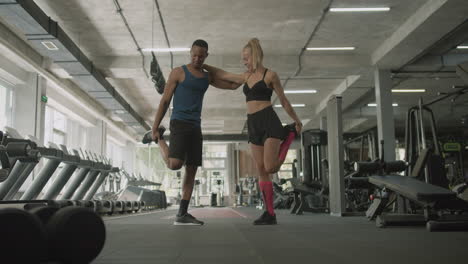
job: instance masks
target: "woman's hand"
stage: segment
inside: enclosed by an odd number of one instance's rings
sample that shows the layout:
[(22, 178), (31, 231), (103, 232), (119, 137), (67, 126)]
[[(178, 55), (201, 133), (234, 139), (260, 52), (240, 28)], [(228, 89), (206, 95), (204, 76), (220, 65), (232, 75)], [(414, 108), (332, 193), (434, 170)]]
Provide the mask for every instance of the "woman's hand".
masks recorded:
[(302, 130), (303, 124), (299, 121), (295, 121), (295, 127), (298, 135), (300, 135)]

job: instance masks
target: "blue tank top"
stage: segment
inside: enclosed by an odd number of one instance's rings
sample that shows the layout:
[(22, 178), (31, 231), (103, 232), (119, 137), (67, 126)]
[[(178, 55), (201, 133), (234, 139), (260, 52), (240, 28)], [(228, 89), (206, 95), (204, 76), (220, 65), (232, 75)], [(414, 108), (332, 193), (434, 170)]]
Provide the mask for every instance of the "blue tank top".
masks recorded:
[(185, 77), (184, 81), (178, 84), (175, 90), (173, 98), (173, 111), (171, 116), (171, 120), (180, 120), (189, 122), (195, 125), (200, 126), (201, 120), (201, 116), (202, 106), (204, 95), (209, 86), (208, 73), (204, 72), (204, 77), (199, 78), (192, 75), (185, 64), (182, 67), (185, 73)]

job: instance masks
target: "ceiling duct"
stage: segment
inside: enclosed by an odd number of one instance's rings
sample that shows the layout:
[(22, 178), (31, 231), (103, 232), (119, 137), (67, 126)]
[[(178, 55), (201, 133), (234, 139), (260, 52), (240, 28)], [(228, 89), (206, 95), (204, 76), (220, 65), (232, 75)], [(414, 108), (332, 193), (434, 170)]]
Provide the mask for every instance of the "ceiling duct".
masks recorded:
[(77, 85), (97, 101), (106, 109), (112, 112), (123, 120), (125, 124), (131, 127), (140, 133), (150, 129), (149, 125), (143, 119), (114, 88), (72, 40), (68, 36), (59, 25), (44, 13), (33, 1), (23, 0), (0, 0), (0, 15), (3, 20), (23, 32), (27, 40), (42, 56), (47, 57), (66, 71)]

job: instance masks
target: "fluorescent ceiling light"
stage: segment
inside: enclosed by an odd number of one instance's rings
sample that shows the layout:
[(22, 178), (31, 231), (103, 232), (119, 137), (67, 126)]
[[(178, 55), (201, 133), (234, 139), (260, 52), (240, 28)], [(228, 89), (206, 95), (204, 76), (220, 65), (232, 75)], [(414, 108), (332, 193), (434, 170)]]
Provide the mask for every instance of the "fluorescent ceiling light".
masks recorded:
[(462, 46), (457, 46), (457, 49), (468, 49), (468, 45), (460, 45)]
[(124, 114), (127, 112), (123, 110), (115, 110), (114, 113), (117, 114)]
[(392, 92), (397, 93), (411, 93), (426, 92), (426, 90), (424, 89), (392, 89)]
[[(372, 107), (376, 107), (378, 105), (375, 103), (370, 103), (366, 106)], [(396, 107), (399, 105), (397, 103), (393, 103), (392, 106)]]
[(385, 12), (390, 11), (390, 7), (375, 7), (373, 8), (330, 8), (329, 11), (332, 12)]
[(307, 50), (312, 51), (329, 51), (348, 50), (353, 50), (356, 48), (354, 47), (308, 47)]
[(317, 93), (317, 90), (285, 90), (285, 94), (308, 94)]
[[(291, 104), (292, 107), (305, 107), (305, 104)], [(282, 105), (276, 105), (273, 107), (282, 107)]]
[(190, 51), (190, 48), (144, 48), (146, 49), (142, 49), (142, 51), (149, 52), (151, 51), (156, 52), (183, 52)]
[(49, 41), (42, 41), (41, 44), (47, 48), (49, 50), (58, 50), (58, 48), (53, 42)]

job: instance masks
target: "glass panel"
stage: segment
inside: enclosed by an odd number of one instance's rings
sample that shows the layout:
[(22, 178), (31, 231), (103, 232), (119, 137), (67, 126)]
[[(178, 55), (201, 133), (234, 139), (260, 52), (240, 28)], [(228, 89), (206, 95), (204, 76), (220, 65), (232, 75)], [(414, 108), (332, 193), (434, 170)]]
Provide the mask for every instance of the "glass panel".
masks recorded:
[(65, 116), (61, 113), (55, 110), (54, 116), (54, 120), (53, 125), (54, 129), (60, 130), (61, 131), (66, 132), (66, 120)]
[(53, 135), (53, 142), (56, 144), (65, 144), (65, 134), (58, 131), (54, 130)]
[(14, 94), (12, 89), (5, 87), (0, 85), (0, 129), (3, 129), (5, 125), (6, 126), (10, 126), (12, 122), (13, 112), (13, 99)]
[(227, 146), (225, 145), (204, 145), (203, 156), (203, 157), (210, 158), (223, 158), (227, 157)]
[(2, 86), (0, 86), (0, 129), (3, 129), (7, 124), (7, 112), (6, 114), (7, 106), (7, 89)]
[(52, 141), (53, 141), (53, 109), (49, 107), (46, 104), (45, 113), (45, 121), (44, 126), (45, 124), (44, 135), (44, 143), (47, 144)]
[(203, 167), (206, 168), (225, 168), (225, 160), (223, 159), (206, 159), (204, 160), (203, 161)]

